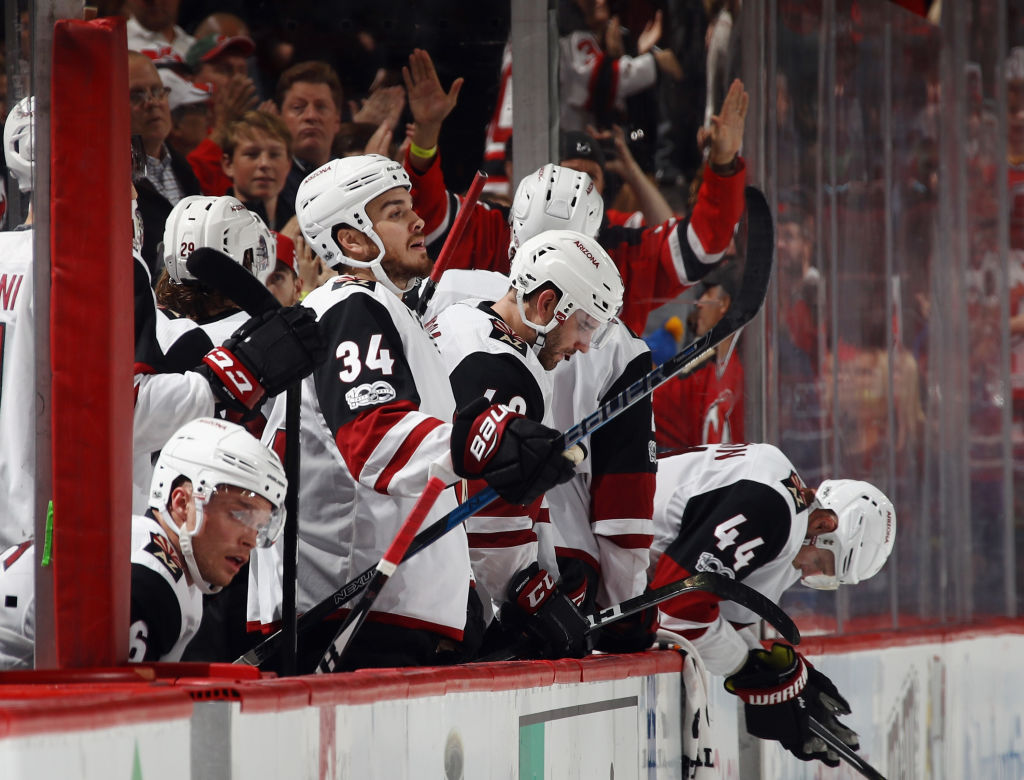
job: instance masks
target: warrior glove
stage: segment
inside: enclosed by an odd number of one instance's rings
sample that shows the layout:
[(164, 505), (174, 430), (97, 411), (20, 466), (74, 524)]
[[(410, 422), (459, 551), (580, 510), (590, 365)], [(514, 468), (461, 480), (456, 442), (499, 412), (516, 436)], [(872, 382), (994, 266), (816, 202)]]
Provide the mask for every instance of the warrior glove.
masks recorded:
[(238, 329), (220, 346), (207, 353), (197, 371), (205, 376), (218, 399), (230, 409), (244, 413), (256, 408), (264, 399), (279, 394), (292, 384), (310, 374), (326, 358), (327, 348), (314, 313), (311, 309), (299, 305), (274, 309), (251, 318)]
[(743, 699), (748, 733), (764, 739), (776, 740), (801, 760), (808, 761), (817, 759), (829, 766), (839, 766), (839, 756), (810, 731), (808, 718), (813, 717), (855, 751), (859, 748), (858, 735), (838, 722), (837, 715), (850, 715), (850, 707), (831, 681), (791, 647), (780, 643), (774, 643), (770, 651), (755, 648), (749, 652), (747, 661), (741, 669), (726, 679), (725, 689)]
[(559, 432), (511, 411), (503, 405), (491, 405), (482, 396), (456, 413), (451, 436), (451, 454), (455, 472), (461, 477), (469, 479), (483, 478), (508, 504), (528, 505), (552, 487), (572, 479), (574, 464), (563, 456), (564, 438)]

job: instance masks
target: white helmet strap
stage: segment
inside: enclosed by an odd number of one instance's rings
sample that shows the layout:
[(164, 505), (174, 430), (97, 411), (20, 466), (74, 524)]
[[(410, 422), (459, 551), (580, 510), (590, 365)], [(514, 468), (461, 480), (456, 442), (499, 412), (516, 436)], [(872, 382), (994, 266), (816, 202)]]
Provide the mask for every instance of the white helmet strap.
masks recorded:
[(390, 279), (382, 264), (384, 259), (385, 251), (383, 243), (372, 227), (364, 231), (359, 231), (373, 242), (378, 251), (377, 255), (373, 260), (365, 261), (354, 260), (343, 254), (339, 255), (336, 262), (337, 265), (369, 269), (376, 280), (386, 288), (400, 298), (415, 288), (422, 280), (418, 277), (413, 277), (405, 288), (401, 288)]
[(194, 530), (188, 530), (187, 521), (178, 528), (179, 545), (193, 583), (203, 594), (210, 595), (218, 592), (223, 588), (208, 583), (201, 574), (196, 560), (192, 543), (192, 537), (200, 532), (204, 519), (204, 508), (207, 498), (193, 491), (192, 496), (194, 501), (196, 522)]

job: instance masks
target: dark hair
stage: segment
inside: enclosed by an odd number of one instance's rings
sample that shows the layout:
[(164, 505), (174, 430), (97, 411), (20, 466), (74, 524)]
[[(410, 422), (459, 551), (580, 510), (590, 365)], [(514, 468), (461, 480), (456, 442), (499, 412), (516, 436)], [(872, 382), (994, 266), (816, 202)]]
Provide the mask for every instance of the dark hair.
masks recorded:
[(237, 308), (231, 301), (220, 293), (200, 283), (194, 282), (174, 283), (165, 268), (157, 281), (155, 292), (158, 304), (178, 314), (197, 321), (204, 320), (221, 312), (227, 308)]
[(342, 86), (337, 73), (327, 62), (315, 60), (298, 63), (290, 67), (281, 74), (277, 82), (276, 101), (279, 108), (283, 107), (283, 102), (286, 94), (293, 85), (299, 82), (317, 84), (326, 84), (329, 88), (336, 107), (340, 114), (344, 103)]

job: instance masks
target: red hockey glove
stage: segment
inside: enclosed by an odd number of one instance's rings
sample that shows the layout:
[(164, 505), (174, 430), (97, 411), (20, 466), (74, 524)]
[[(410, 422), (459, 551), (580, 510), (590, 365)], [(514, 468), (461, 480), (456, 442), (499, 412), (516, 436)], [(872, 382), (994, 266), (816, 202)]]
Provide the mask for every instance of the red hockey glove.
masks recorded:
[(497, 404), (491, 405), (482, 396), (456, 413), (451, 438), (451, 452), (454, 469), (459, 476), (471, 479), (482, 478), (509, 504), (527, 505), (551, 488), (572, 478), (574, 471), (573, 463), (562, 456), (565, 440), (560, 433)]
[(503, 628), (526, 635), (533, 643), (541, 658), (583, 657), (591, 652), (592, 647), (589, 631), (589, 623), (568, 598), (555, 584), (551, 574), (534, 563), (513, 576), (507, 591), (508, 601), (501, 606), (499, 619)]
[(327, 349), (313, 311), (305, 306), (292, 306), (272, 310), (251, 318), (220, 346), (207, 353), (197, 371), (206, 377), (218, 399), (230, 408), (241, 411), (252, 410), (266, 398), (280, 393), (292, 384), (310, 374), (326, 357)]
[(726, 679), (724, 688), (744, 700), (748, 733), (758, 737), (777, 741), (801, 760), (820, 760), (828, 766), (839, 766), (839, 756), (810, 732), (808, 717), (813, 716), (855, 751), (860, 747), (856, 733), (839, 723), (836, 716), (850, 714), (849, 705), (828, 678), (817, 670), (790, 646), (775, 642), (770, 651), (755, 649), (749, 652), (747, 661), (741, 669)]

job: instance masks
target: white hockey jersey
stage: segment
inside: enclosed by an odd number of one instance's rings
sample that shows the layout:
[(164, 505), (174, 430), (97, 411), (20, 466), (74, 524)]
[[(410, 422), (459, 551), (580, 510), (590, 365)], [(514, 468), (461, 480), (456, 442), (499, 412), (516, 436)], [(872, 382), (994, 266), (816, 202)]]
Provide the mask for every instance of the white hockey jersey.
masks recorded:
[(158, 661), (178, 662), (188, 644), (198, 631), (203, 611), (203, 597), (199, 588), (188, 583), (183, 563), (162, 526), (153, 517), (136, 515), (132, 517), (131, 592), (129, 662)]
[[(641, 594), (646, 586), (650, 546), (653, 536), (652, 511), (657, 466), (651, 400), (648, 395), (583, 440), (589, 456), (577, 466), (575, 478), (548, 491), (547, 496), (555, 533), (555, 550), (559, 557), (579, 559), (600, 575), (595, 604), (604, 608)], [(553, 373), (552, 413), (553, 427), (565, 432), (653, 369), (648, 346), (616, 319), (605, 343), (558, 365)]]
[[(311, 293), (302, 303), (314, 310), (330, 348), (329, 358), (302, 383), (299, 545), (297, 608), (303, 612), (378, 561), (422, 491), (433, 468), (448, 472), (441, 477), (454, 483), (450, 457), (451, 422), (455, 406), (445, 366), (434, 342), (399, 298), (373, 282), (339, 276)], [(368, 619), (433, 631), (461, 641), (471, 576), (465, 531), (461, 526), (400, 566), (378, 598)], [(273, 549), (255, 551), (250, 568), (250, 618), (269, 623), (280, 618), (280, 567)], [(278, 402), (269, 416), (264, 443), (283, 443), (285, 403)], [(443, 492), (423, 524), (425, 528), (456, 506), (453, 489)]]
[(35, 339), (32, 285), (33, 230), (0, 231), (0, 549), (18, 543), (34, 534), (35, 475)]
[(34, 549), (33, 540), (29, 539), (0, 552), (0, 670), (33, 668), (34, 656)]
[[(776, 603), (784, 591), (799, 579), (800, 573), (792, 564), (806, 536), (809, 506), (800, 493), (803, 483), (790, 461), (775, 447), (768, 444), (702, 445), (660, 461), (654, 507), (655, 537), (651, 557), (655, 569), (651, 587), (659, 587), (704, 570), (719, 573), (745, 583)], [(750, 647), (760, 646), (751, 629), (738, 632), (731, 624), (758, 624), (758, 616), (733, 602), (720, 602), (711, 593), (691, 593), (661, 603), (661, 625), (686, 637), (694, 644), (712, 673), (729, 674), (743, 663)]]
[[(447, 367), (457, 408), (462, 408), (481, 396), (534, 420), (549, 425), (548, 399), (551, 393), (551, 375), (541, 365), (531, 347), (511, 329), (491, 307), (492, 298), (486, 301), (472, 299), (451, 305), (424, 326), (435, 340)], [(504, 600), (509, 580), (520, 571), (539, 558), (533, 518), (540, 510), (540, 498), (529, 507), (517, 506), (498, 499), (465, 522), (474, 574), (489, 596), (499, 602)], [(483, 287), (490, 281), (504, 294), (509, 288), (508, 279), (494, 280), (489, 272), (465, 272), (467, 281), (484, 273)], [(468, 482), (467, 496), (487, 487), (483, 479)]]

